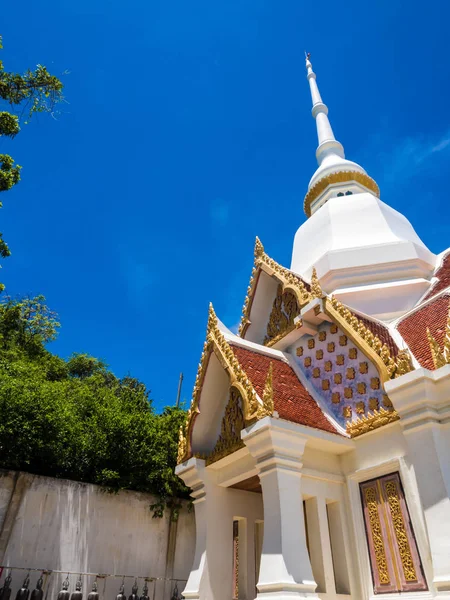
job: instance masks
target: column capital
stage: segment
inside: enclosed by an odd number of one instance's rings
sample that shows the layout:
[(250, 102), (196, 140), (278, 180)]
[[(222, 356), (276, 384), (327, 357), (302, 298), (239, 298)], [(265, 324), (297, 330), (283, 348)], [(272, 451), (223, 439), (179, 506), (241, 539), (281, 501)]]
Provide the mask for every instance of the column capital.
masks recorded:
[(302, 459), (307, 440), (306, 436), (296, 430), (295, 424), (270, 417), (266, 417), (241, 432), (241, 437), (248, 448), (252, 456), (256, 459), (257, 467), (261, 475), (271, 470), (272, 467), (278, 467), (293, 471), (300, 471), (302, 467)]
[(432, 372), (423, 368), (417, 369), (398, 378), (386, 382), (385, 387), (387, 393), (400, 417), (400, 424), (406, 432), (419, 426), (441, 423), (450, 421), (450, 364)]

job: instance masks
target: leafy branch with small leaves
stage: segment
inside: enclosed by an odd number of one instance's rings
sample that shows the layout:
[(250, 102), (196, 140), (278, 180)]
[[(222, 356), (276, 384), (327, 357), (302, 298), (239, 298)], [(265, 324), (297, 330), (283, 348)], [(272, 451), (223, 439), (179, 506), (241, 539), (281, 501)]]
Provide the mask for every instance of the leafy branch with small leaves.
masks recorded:
[[(57, 77), (49, 73), (45, 66), (37, 65), (36, 70), (28, 70), (21, 74), (5, 70), (4, 64), (0, 60), (0, 101), (9, 106), (9, 110), (0, 110), (0, 136), (12, 139), (20, 132), (20, 116), (13, 113), (20, 108), (20, 115), (27, 114), (27, 118), (31, 118), (36, 113), (53, 113), (56, 105), (63, 100), (63, 84)], [(9, 154), (0, 154), (0, 192), (8, 191), (20, 181), (21, 166), (15, 163), (14, 159)], [(0, 257), (5, 258), (11, 254), (8, 246), (0, 233)], [(2, 40), (0, 35), (0, 49), (3, 49)], [(4, 290), (4, 285), (0, 283), (0, 291)]]

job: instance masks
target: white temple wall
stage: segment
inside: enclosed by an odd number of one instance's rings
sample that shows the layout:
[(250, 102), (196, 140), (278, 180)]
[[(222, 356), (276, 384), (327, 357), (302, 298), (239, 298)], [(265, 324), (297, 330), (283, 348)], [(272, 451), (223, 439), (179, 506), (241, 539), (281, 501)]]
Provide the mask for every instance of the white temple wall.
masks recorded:
[[(360, 597), (368, 599), (374, 597), (371, 571), (359, 483), (396, 472), (399, 473), (425, 575), (429, 588), (429, 592), (420, 592), (429, 598), (436, 594), (433, 584), (433, 573), (428, 535), (415, 472), (402, 429), (398, 422), (378, 429), (355, 440), (356, 450), (341, 456), (342, 470), (346, 478), (345, 502), (349, 525), (350, 544), (353, 549), (353, 566), (358, 574), (359, 583), (362, 587)], [(415, 598), (418, 592), (403, 592), (402, 598)], [(430, 479), (430, 485), (434, 484)]]
[[(12, 597), (14, 597), (27, 572), (16, 568), (37, 569), (31, 573), (31, 590), (42, 570), (58, 571), (46, 577), (44, 594), (48, 591), (48, 598), (56, 597), (64, 578), (69, 573), (70, 591), (74, 591), (77, 573), (106, 574), (107, 578), (97, 580), (101, 600), (113, 598), (117, 595), (123, 574), (125, 578), (125, 593), (129, 595), (136, 576), (141, 594), (145, 578), (159, 578), (155, 583), (148, 583), (150, 599), (156, 584), (155, 599), (168, 600), (172, 594), (176, 578), (180, 580), (178, 588), (181, 593), (189, 574), (195, 547), (195, 513), (187, 511), (186, 501), (177, 522), (172, 522), (168, 511), (163, 518), (154, 518), (150, 505), (158, 501), (152, 494), (127, 491), (110, 494), (98, 486), (78, 482), (9, 471), (0, 471), (0, 565), (4, 567), (0, 582), (2, 586), (7, 571), (6, 567), (13, 567)], [(83, 575), (83, 593), (89, 593), (95, 576)]]

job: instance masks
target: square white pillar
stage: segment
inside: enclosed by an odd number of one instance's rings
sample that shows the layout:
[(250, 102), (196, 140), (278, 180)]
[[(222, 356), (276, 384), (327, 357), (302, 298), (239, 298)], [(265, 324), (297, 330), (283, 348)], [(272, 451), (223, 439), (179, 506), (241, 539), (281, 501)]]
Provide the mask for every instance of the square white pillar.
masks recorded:
[(282, 600), (317, 597), (315, 593), (316, 585), (313, 576), (307, 549), (302, 498), (302, 458), (307, 439), (297, 431), (294, 424), (266, 417), (240, 433), (242, 438), (255, 460), (262, 487), (264, 510), (264, 535), (257, 597)]

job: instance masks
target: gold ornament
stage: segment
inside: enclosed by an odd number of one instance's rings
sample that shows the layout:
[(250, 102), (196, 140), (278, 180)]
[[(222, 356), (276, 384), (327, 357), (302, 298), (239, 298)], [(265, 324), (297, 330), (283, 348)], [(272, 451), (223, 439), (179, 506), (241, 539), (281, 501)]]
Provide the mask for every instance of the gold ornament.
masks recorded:
[(373, 414), (359, 418), (347, 424), (346, 429), (347, 432), (352, 438), (374, 430), (382, 426), (389, 424), (398, 420), (399, 416), (395, 410), (388, 411), (381, 407), (380, 410), (374, 410)]
[(377, 491), (375, 486), (371, 486), (364, 489), (364, 497), (367, 508), (375, 556), (375, 558), (380, 584), (389, 584), (390, 580), (384, 545), (383, 537), (378, 508)]
[(304, 200), (304, 211), (308, 218), (311, 216), (311, 205), (325, 190), (329, 185), (354, 181), (361, 184), (368, 189), (378, 197), (380, 193), (378, 186), (374, 180), (367, 175), (354, 171), (344, 171), (330, 174), (320, 179), (307, 193)]
[(438, 343), (432, 335), (428, 327), (427, 330), (427, 335), (429, 343), (434, 365), (435, 369), (439, 369), (447, 364), (443, 353)]
[(244, 442), (241, 440), (240, 433), (245, 426), (245, 421), (242, 409), (242, 397), (238, 389), (231, 387), (230, 394), (221, 425), (221, 433), (212, 452), (206, 459), (206, 464), (208, 465), (219, 460), (244, 446)]
[(321, 298), (325, 295), (324, 294), (321, 288), (315, 267), (314, 266), (312, 270), (311, 283), (311, 294), (313, 298)]
[(250, 324), (250, 313), (257, 282), (261, 271), (275, 277), (283, 287), (283, 293), (289, 290), (295, 299), (299, 309), (308, 303), (312, 298), (303, 281), (300, 277), (277, 263), (267, 255), (261, 242), (257, 236), (255, 243), (254, 256), (254, 264), (243, 308), (243, 312), (238, 332), (241, 337), (244, 337), (246, 331)]
[(267, 376), (263, 393), (263, 404), (258, 406), (257, 419), (259, 420), (267, 416), (272, 416), (274, 411), (273, 388), (273, 364), (274, 363), (270, 362), (269, 368)]
[(395, 481), (390, 480), (384, 483), (384, 487), (386, 493), (395, 533), (397, 543), (403, 569), (405, 580), (411, 582), (417, 581), (417, 577), (407, 535), (402, 513), (398, 489)]

